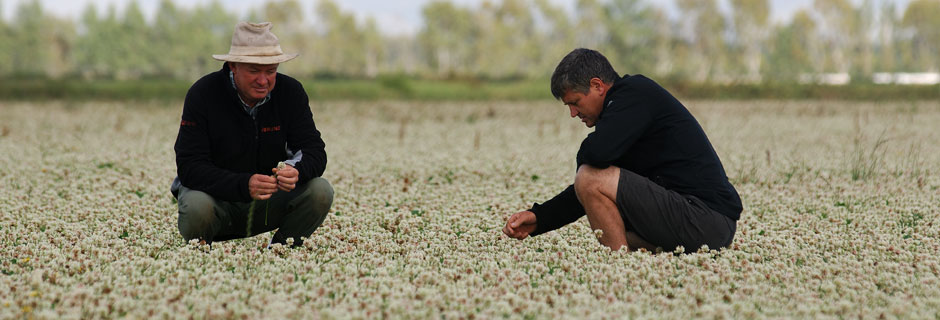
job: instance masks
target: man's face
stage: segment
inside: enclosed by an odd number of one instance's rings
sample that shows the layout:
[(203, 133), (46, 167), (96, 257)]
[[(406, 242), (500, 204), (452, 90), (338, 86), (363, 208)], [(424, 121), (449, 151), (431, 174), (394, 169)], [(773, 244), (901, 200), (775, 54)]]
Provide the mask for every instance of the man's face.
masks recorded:
[(603, 108), (603, 104), (607, 90), (610, 87), (597, 78), (593, 78), (590, 83), (589, 90), (585, 93), (578, 92), (574, 90), (568, 90), (562, 97), (562, 102), (569, 107), (571, 117), (579, 117), (584, 124), (589, 128), (595, 125)]
[(263, 65), (259, 64), (241, 63), (231, 63), (230, 68), (233, 73), (234, 80), (239, 94), (245, 102), (252, 106), (265, 97), (274, 89), (278, 64)]

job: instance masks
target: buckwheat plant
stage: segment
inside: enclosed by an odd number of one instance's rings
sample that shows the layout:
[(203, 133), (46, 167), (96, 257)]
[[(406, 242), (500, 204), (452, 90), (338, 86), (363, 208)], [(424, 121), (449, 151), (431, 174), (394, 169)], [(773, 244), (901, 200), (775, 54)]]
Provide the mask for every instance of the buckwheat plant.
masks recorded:
[[(252, 200), (249, 207), (246, 230), (246, 236), (252, 236), (251, 229), (255, 210), (258, 200)], [(277, 170), (285, 169), (286, 163), (284, 162), (278, 162), (276, 169), (274, 173), (271, 177), (277, 180)], [(265, 219), (264, 221), (265, 225), (268, 225), (268, 221), (269, 201), (265, 200)]]
[[(584, 218), (556, 231), (520, 241), (503, 236), (500, 231), (509, 215), (550, 198), (573, 182), (575, 152), (590, 130), (569, 118), (558, 101), (433, 103), (373, 101), (315, 103), (311, 108), (328, 147), (329, 163), (324, 176), (334, 186), (335, 199), (328, 219), (297, 249), (275, 244), (268, 250), (257, 250), (258, 243), (268, 243), (272, 233), (206, 245), (184, 243), (177, 228), (178, 209), (167, 189), (175, 173), (173, 142), (177, 133), (180, 102), (170, 106), (98, 102), (0, 103), (0, 223), (0, 319), (117, 318), (538, 318), (937, 318), (940, 307), (940, 149), (940, 101), (866, 102), (800, 101), (684, 101), (709, 136), (745, 206), (731, 248), (696, 248), (692, 254), (680, 254), (684, 247), (661, 253), (613, 251), (601, 246)], [(858, 153), (879, 155), (862, 178), (852, 175)]]

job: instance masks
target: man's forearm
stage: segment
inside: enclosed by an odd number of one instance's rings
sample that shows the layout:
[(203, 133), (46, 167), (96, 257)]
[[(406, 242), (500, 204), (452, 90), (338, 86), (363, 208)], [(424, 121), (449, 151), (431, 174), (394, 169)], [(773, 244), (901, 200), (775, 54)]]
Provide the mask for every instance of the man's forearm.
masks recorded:
[(537, 225), (536, 230), (530, 235), (533, 236), (557, 229), (565, 225), (575, 221), (585, 214), (584, 208), (578, 200), (573, 185), (569, 185), (564, 191), (542, 204), (534, 204), (530, 210), (536, 215)]
[(178, 174), (182, 184), (190, 189), (204, 192), (220, 200), (231, 201), (250, 201), (251, 197), (248, 188), (248, 182), (252, 174), (250, 173), (237, 173), (216, 167), (210, 164), (187, 163), (178, 161)]

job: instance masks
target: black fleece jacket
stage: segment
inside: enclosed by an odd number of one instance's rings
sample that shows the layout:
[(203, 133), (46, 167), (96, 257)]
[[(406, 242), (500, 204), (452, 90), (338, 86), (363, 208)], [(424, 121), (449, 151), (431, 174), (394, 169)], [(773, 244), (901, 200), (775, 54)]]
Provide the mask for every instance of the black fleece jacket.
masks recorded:
[[(606, 168), (612, 165), (628, 170), (645, 177), (665, 188), (682, 194), (697, 196), (713, 210), (734, 220), (739, 218), (742, 206), (738, 193), (728, 180), (720, 160), (700, 125), (686, 108), (666, 90), (653, 81), (641, 75), (627, 75), (615, 82), (606, 95), (603, 108), (593, 131), (584, 139), (577, 154), (577, 166), (585, 164), (600, 168)], [(535, 204), (530, 210), (537, 216), (537, 227), (532, 236), (559, 228), (585, 215), (584, 209), (578, 200), (572, 184), (561, 193), (543, 204)]]
[(288, 76), (278, 73), (268, 101), (260, 106), (254, 119), (244, 109), (231, 83), (227, 62), (221, 70), (209, 74), (196, 81), (187, 93), (182, 112), (180, 129), (175, 145), (177, 172), (181, 183), (188, 188), (205, 192), (217, 199), (228, 201), (251, 201), (248, 189), (248, 181), (253, 174), (272, 174), (271, 170), (280, 161), (288, 160), (288, 152), (297, 153), (302, 151), (302, 156), (295, 166), (299, 173), (299, 185), (323, 174), (327, 161), (324, 143), (315, 125), (304, 88), (298, 81)]

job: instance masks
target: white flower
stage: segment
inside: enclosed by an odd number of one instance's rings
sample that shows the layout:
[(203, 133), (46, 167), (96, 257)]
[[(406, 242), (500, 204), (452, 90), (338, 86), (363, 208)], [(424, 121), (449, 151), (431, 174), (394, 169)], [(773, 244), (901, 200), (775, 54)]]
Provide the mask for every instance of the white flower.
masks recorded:
[[(800, 318), (933, 318), (932, 302), (940, 295), (940, 228), (936, 206), (940, 198), (940, 144), (933, 144), (940, 115), (938, 102), (887, 102), (751, 101), (687, 102), (687, 106), (703, 125), (745, 207), (731, 249), (704, 248), (690, 254), (608, 253), (585, 218), (549, 233), (521, 241), (501, 237), (502, 217), (554, 196), (572, 181), (571, 160), (589, 130), (551, 111), (551, 102), (425, 103), (421, 102), (315, 102), (313, 114), (327, 144), (330, 165), (324, 175), (337, 191), (329, 216), (298, 250), (277, 245), (271, 250), (258, 250), (274, 235), (212, 243), (212, 250), (196, 241), (183, 242), (177, 229), (178, 209), (165, 189), (176, 172), (172, 149), (180, 109), (97, 102), (73, 104), (1, 102), (0, 127), (9, 127), (10, 136), (0, 138), (0, 304), (0, 318), (252, 318), (524, 318), (772, 318), (784, 315)], [(877, 164), (867, 180), (852, 180), (851, 161), (860, 155)], [(871, 159), (874, 145), (881, 131), (892, 138), (881, 158)], [(480, 117), (490, 108), (498, 111), (496, 117)]]

